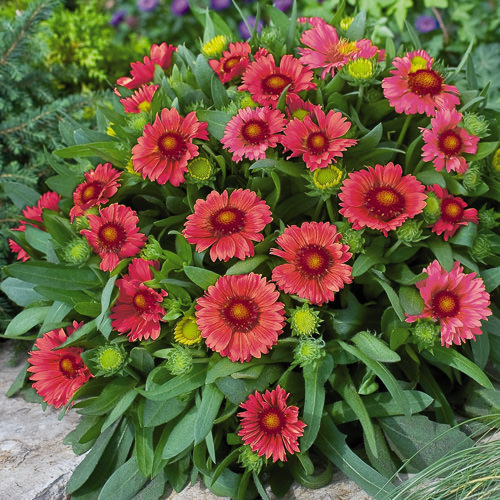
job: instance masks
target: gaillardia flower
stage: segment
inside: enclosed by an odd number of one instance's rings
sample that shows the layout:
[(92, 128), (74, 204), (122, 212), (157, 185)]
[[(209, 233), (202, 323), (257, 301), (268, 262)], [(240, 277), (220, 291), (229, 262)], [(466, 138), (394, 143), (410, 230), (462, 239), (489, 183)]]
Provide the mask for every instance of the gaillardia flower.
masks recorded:
[(202, 336), (206, 341), (208, 347), (233, 361), (245, 362), (267, 353), (270, 347), (276, 344), (278, 335), (282, 333), (284, 322), (284, 305), (278, 301), (279, 294), (274, 284), (268, 282), (262, 276), (251, 273), (246, 275), (227, 275), (220, 277), (214, 285), (209, 287), (203, 296), (198, 299), (196, 307), (196, 320)]
[(210, 66), (218, 76), (222, 83), (226, 83), (243, 74), (246, 68), (250, 63), (249, 56), (251, 53), (251, 48), (248, 42), (238, 42), (234, 43), (230, 43), (227, 50), (223, 52), (222, 57), (218, 60), (212, 59), (208, 61)]
[(391, 231), (402, 225), (405, 220), (421, 213), (425, 206), (426, 196), (424, 192), (425, 186), (418, 181), (413, 175), (402, 176), (402, 169), (400, 165), (391, 162), (384, 166), (380, 165), (363, 170), (353, 172), (344, 180), (339, 197), (342, 201), (339, 206), (344, 207), (339, 211), (352, 225), (353, 229), (361, 229), (367, 227), (382, 231), (385, 237)]
[(107, 203), (109, 199), (116, 193), (120, 184), (118, 182), (121, 174), (118, 170), (114, 169), (109, 162), (104, 164), (98, 164), (95, 169), (84, 173), (85, 178), (85, 182), (78, 185), (73, 194), (73, 199), (74, 205), (70, 211), (70, 218), (72, 222), (75, 217), (84, 215), (87, 210), (94, 206)]
[(129, 341), (148, 339), (156, 340), (159, 336), (161, 328), (160, 323), (166, 312), (162, 305), (163, 298), (169, 294), (163, 290), (158, 291), (148, 287), (144, 283), (154, 278), (150, 266), (159, 267), (157, 262), (137, 258), (132, 261), (128, 269), (128, 273), (122, 279), (118, 279), (116, 283), (120, 293), (115, 305), (112, 307), (110, 316), (113, 328), (120, 333), (126, 333)]
[(436, 171), (441, 171), (444, 167), (449, 172), (453, 171), (462, 174), (466, 171), (468, 167), (465, 159), (461, 153), (476, 153), (479, 137), (469, 134), (466, 129), (458, 126), (458, 124), (462, 118), (462, 114), (455, 109), (437, 110), (435, 117), (431, 119), (431, 129), (423, 129), (423, 138), (424, 142), (422, 159), (425, 161), (433, 161)]
[(198, 148), (193, 142), (194, 138), (208, 140), (207, 122), (198, 122), (195, 112), (190, 112), (185, 118), (181, 117), (175, 108), (169, 109), (165, 108), (157, 116), (153, 125), (147, 124), (144, 129), (143, 135), (138, 138), (138, 143), (132, 149), (132, 159), (134, 170), (142, 174), (143, 178), (148, 178), (161, 184), (169, 182), (176, 187), (184, 181), (184, 174), (187, 170), (187, 161), (199, 155)]
[(252, 241), (262, 241), (265, 237), (260, 233), (265, 226), (272, 221), (270, 207), (252, 191), (248, 190), (236, 189), (229, 196), (227, 190), (220, 194), (213, 190), (205, 200), (199, 198), (194, 205), (194, 213), (188, 216), (183, 233), (189, 243), (196, 244), (196, 251), (202, 252), (211, 246), (210, 255), (213, 262), (217, 259), (226, 261), (233, 257), (243, 260), (247, 257), (255, 255)]
[(434, 192), (440, 203), (440, 214), (439, 218), (431, 227), (432, 231), (438, 235), (443, 234), (444, 241), (446, 241), (455, 234), (458, 229), (462, 226), (466, 226), (470, 222), (479, 223), (477, 210), (473, 208), (466, 209), (467, 205), (463, 199), (450, 195), (447, 190), (436, 184), (432, 186), (427, 187), (428, 192)]
[(296, 118), (289, 122), (281, 139), (282, 147), (292, 152), (287, 158), (302, 156), (307, 167), (312, 171), (318, 168), (327, 167), (332, 161), (336, 162), (335, 158), (343, 156), (343, 151), (357, 143), (355, 139), (340, 138), (350, 129), (351, 125), (341, 113), (330, 110), (326, 115), (322, 109), (315, 108), (311, 113), (302, 119)]
[(299, 227), (295, 225), (289, 227), (277, 238), (276, 242), (283, 250), (274, 248), (270, 250), (271, 254), (284, 258), (287, 263), (275, 267), (272, 272), (272, 278), (283, 291), (308, 299), (311, 303), (319, 305), (334, 300), (334, 293), (343, 288), (345, 283), (351, 283), (351, 266), (344, 263), (353, 255), (348, 252), (349, 248), (339, 242), (341, 235), (333, 224), (325, 222), (305, 222)]
[(68, 327), (66, 331), (62, 328), (44, 333), (42, 337), (38, 338), (35, 343), (36, 350), (30, 351), (30, 357), (28, 361), (31, 366), (26, 370), (32, 373), (30, 380), (34, 381), (33, 387), (46, 403), (58, 408), (68, 403), (75, 393), (92, 375), (84, 363), (81, 357), (82, 348), (74, 347), (67, 347), (57, 350), (53, 349), (64, 343), (71, 334), (83, 324), (73, 321), (73, 325)]
[(301, 91), (315, 89), (316, 85), (313, 81), (313, 72), (309, 70), (299, 62), (299, 60), (288, 54), (283, 56), (278, 67), (275, 64), (274, 58), (272, 54), (260, 57), (249, 65), (244, 72), (242, 79), (243, 83), (237, 89), (247, 91), (251, 94), (254, 101), (264, 106), (268, 106), (275, 107), (283, 90), (289, 85), (287, 94), (296, 94)]
[(418, 315), (407, 315), (406, 322), (413, 322), (420, 318), (429, 318), (439, 321), (441, 326), (441, 343), (447, 347), (453, 344), (459, 345), (467, 339), (475, 339), (475, 335), (481, 335), (481, 320), (487, 319), (492, 313), (488, 306), (490, 305), (490, 296), (485, 290), (484, 280), (476, 276), (475, 272), (464, 274), (459, 262), (455, 262), (453, 268), (449, 273), (435, 259), (428, 267), (423, 269), (429, 276), (416, 284), (424, 303), (424, 310)]
[(248, 397), (247, 401), (239, 405), (245, 410), (237, 414), (241, 419), (241, 429), (238, 433), (245, 445), (249, 445), (252, 451), (261, 456), (265, 455), (266, 459), (272, 457), (273, 461), (287, 461), (286, 452), (292, 454), (299, 451), (298, 440), (303, 434), (303, 429), (307, 425), (298, 419), (298, 406), (287, 406), (286, 401), (289, 395), (278, 385), (273, 391), (266, 390), (263, 395), (257, 391)]
[(279, 143), (282, 131), (286, 122), (284, 117), (280, 110), (261, 107), (253, 109), (248, 107), (239, 110), (238, 114), (231, 119), (227, 124), (224, 131), (224, 135), (221, 141), (224, 149), (228, 149), (233, 155), (231, 160), (238, 162), (245, 158), (252, 160), (262, 159), (266, 158), (266, 149), (273, 148)]
[(90, 229), (82, 229), (79, 233), (84, 234), (92, 248), (102, 259), (100, 265), (100, 269), (104, 271), (112, 271), (118, 264), (121, 259), (137, 255), (146, 242), (146, 236), (139, 232), (138, 224), (139, 220), (135, 211), (128, 207), (114, 203), (107, 207), (100, 209), (99, 215), (88, 215), (88, 220)]
[(175, 341), (185, 345), (191, 345), (196, 344), (201, 342), (201, 333), (196, 323), (196, 320), (194, 316), (188, 315), (190, 316), (184, 316), (177, 324), (174, 330), (174, 337)]
[(156, 91), (159, 87), (159, 85), (143, 85), (130, 97), (120, 99), (121, 104), (124, 106), (124, 111), (127, 113), (140, 113), (143, 111), (150, 111), (153, 98)]
[(458, 89), (454, 86), (445, 84), (443, 76), (432, 68), (433, 60), (424, 50), (418, 50), (406, 54), (403, 58), (397, 57), (392, 62), (396, 69), (391, 70), (392, 76), (385, 78), (382, 83), (385, 97), (389, 100), (389, 104), (394, 107), (397, 113), (413, 114), (424, 113), (428, 116), (433, 116), (436, 110), (449, 109), (453, 108), (460, 103), (458, 95)]

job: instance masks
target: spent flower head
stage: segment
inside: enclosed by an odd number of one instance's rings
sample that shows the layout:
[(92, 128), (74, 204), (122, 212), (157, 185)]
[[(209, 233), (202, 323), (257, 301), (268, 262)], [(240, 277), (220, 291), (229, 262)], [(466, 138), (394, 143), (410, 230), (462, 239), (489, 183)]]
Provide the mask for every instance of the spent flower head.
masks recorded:
[(121, 372), (128, 362), (128, 357), (125, 349), (121, 344), (115, 343), (109, 343), (98, 347), (93, 357), (94, 364), (97, 368), (96, 376), (100, 375), (106, 377), (114, 375)]

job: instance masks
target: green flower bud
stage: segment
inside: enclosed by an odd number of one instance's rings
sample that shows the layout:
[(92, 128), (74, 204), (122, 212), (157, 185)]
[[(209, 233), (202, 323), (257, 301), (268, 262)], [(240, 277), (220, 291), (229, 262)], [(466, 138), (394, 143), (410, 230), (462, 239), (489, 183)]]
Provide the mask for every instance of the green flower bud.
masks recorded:
[(469, 251), (470, 256), (476, 261), (484, 263), (484, 259), (492, 255), (492, 245), (487, 235), (483, 234), (479, 234), (474, 241), (472, 246)]
[(419, 241), (422, 239), (422, 235), (421, 222), (419, 222), (414, 219), (408, 219), (400, 226), (396, 230), (396, 234), (399, 240), (406, 244), (414, 243)]
[(250, 94), (246, 92), (241, 92), (239, 103), (240, 108), (245, 109), (243, 108), (249, 107), (253, 108), (258, 107), (258, 103), (255, 102), (252, 98)]
[(142, 131), (148, 122), (147, 116), (143, 113), (135, 113), (130, 116), (129, 117), (128, 121), (130, 126), (134, 129), (138, 131)]
[(365, 240), (363, 236), (363, 230), (356, 230), (349, 228), (341, 231), (342, 237), (341, 243), (349, 246), (349, 251), (354, 254), (359, 253), (365, 253)]
[(167, 363), (166, 365), (171, 374), (180, 376), (188, 373), (192, 370), (193, 364), (192, 355), (189, 349), (183, 347), (179, 345), (177, 345), (170, 349), (167, 355)]
[(321, 358), (326, 354), (324, 347), (325, 343), (322, 338), (303, 337), (294, 349), (294, 362), (298, 363), (302, 367), (308, 364), (312, 363)]
[(201, 50), (207, 57), (212, 58), (219, 58), (222, 54), (227, 44), (227, 39), (224, 35), (219, 35), (206, 42), (203, 46)]
[(381, 100), (384, 98), (383, 94), (378, 87), (370, 87), (365, 90), (365, 98), (368, 103), (373, 103)]
[(198, 157), (189, 161), (187, 166), (189, 174), (192, 179), (197, 182), (201, 182), (209, 180), (212, 176), (214, 169), (211, 162), (207, 158), (203, 157)]
[(318, 327), (322, 321), (319, 317), (319, 312), (313, 309), (312, 310), (306, 302), (301, 308), (296, 308), (290, 311), (290, 316), (287, 321), (290, 323), (292, 331), (292, 335), (303, 336), (311, 336), (318, 333)]
[(363, 82), (370, 79), (374, 76), (374, 65), (371, 59), (359, 58), (348, 63), (347, 68), (348, 73), (355, 81), (359, 82)]
[(119, 372), (124, 368), (128, 361), (126, 352), (123, 346), (119, 344), (106, 344), (99, 347), (93, 359), (98, 369), (97, 373), (94, 375), (101, 375), (105, 377), (111, 376)]
[(467, 191), (473, 191), (478, 188), (482, 181), (480, 168), (476, 165), (470, 166), (464, 174), (462, 181), (463, 185)]
[(264, 458), (259, 456), (257, 453), (252, 452), (250, 446), (243, 446), (237, 462), (242, 463), (242, 467), (257, 474), (259, 474), (261, 470), (264, 463)]
[(491, 164), (493, 170), (496, 174), (500, 174), (500, 148), (496, 150), (493, 156)]
[(340, 23), (340, 27), (344, 32), (347, 31), (350, 26), (354, 20), (354, 17), (345, 17), (341, 19)]
[(78, 232), (83, 229), (89, 229), (90, 227), (88, 221), (88, 219), (84, 216), (78, 216), (80, 217), (75, 217), (73, 224), (77, 232)]
[(89, 258), (91, 254), (91, 249), (86, 238), (76, 237), (66, 244), (63, 253), (63, 260), (68, 263), (80, 265), (86, 263)]
[(143, 248), (140, 253), (140, 258), (147, 260), (159, 260), (163, 254), (163, 250), (159, 242), (151, 235), (148, 238), (148, 242)]
[(433, 224), (440, 218), (441, 214), (441, 205), (439, 200), (437, 196), (432, 192), (427, 193), (426, 205), (423, 210), (423, 216), (427, 224)]
[(479, 210), (478, 216), (479, 214), (479, 224), (480, 228), (489, 229), (494, 229), (497, 225), (497, 219), (500, 215), (496, 213), (494, 209), (487, 209), (484, 207)]
[(317, 169), (312, 172), (313, 182), (316, 188), (323, 190), (330, 188), (338, 187), (342, 180), (343, 175), (343, 171), (336, 166), (332, 164), (326, 167)]
[(419, 351), (428, 350), (432, 350), (438, 343), (440, 336), (441, 329), (439, 323), (435, 323), (431, 320), (425, 319), (419, 319), (413, 328), (412, 335), (413, 333), (413, 339), (417, 345)]
[(485, 117), (476, 113), (471, 113), (465, 112), (462, 119), (463, 121), (464, 127), (469, 133), (481, 138), (485, 137), (489, 135), (489, 124)]

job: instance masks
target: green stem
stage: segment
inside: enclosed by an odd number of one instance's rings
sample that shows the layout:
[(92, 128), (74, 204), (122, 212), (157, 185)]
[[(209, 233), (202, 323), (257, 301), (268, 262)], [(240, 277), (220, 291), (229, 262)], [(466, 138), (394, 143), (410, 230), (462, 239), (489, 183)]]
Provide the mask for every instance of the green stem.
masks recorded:
[(331, 222), (333, 223), (335, 220), (335, 214), (332, 203), (330, 198), (329, 197), (326, 201), (326, 205), (329, 217)]
[(401, 240), (397, 240), (393, 245), (393, 246), (389, 248), (384, 257), (386, 258), (393, 254), (394, 252), (394, 251), (398, 249), (402, 242)]
[(398, 149), (402, 143), (406, 133), (409, 125), (412, 118), (412, 115), (407, 115), (400, 133), (398, 138), (397, 140), (396, 149)]
[(363, 98), (364, 89), (364, 85), (360, 85), (357, 99), (356, 108), (355, 107), (356, 113), (359, 113), (359, 109), (360, 110)]
[(322, 199), (319, 199), (313, 214), (312, 220), (314, 221), (318, 220), (318, 218), (322, 208), (323, 208), (324, 202)]
[(423, 160), (420, 160), (418, 164), (416, 166), (413, 172), (412, 173), (414, 176), (420, 171), (424, 164)]

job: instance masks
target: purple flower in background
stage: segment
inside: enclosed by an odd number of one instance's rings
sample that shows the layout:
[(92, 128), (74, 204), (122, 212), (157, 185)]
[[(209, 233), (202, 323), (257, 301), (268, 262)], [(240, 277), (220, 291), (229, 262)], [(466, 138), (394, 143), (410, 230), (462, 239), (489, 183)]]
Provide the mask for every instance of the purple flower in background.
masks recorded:
[(133, 15), (127, 15), (125, 19), (125, 23), (132, 29), (133, 29), (137, 26), (138, 22), (137, 18)]
[(189, 4), (189, 0), (172, 0), (171, 7), (171, 13), (177, 16), (182, 16), (189, 12), (190, 8)]
[(231, 4), (231, 0), (210, 0), (210, 7), (215, 10), (222, 10), (228, 8)]
[(113, 27), (117, 26), (124, 20), (127, 13), (124, 9), (119, 9), (113, 13), (111, 18), (110, 23)]
[[(241, 21), (238, 27), (240, 35), (244, 40), (251, 38), (251, 33), (248, 29), (244, 21)], [(248, 16), (246, 20), (251, 29), (253, 30), (256, 20), (255, 16)], [(259, 22), (257, 26), (257, 33), (261, 34), (260, 33), (263, 27), (263, 23), (260, 19)]]
[(416, 19), (415, 23), (415, 27), (419, 33), (427, 33), (436, 29), (440, 26), (438, 22), (434, 17), (426, 15), (421, 15)]
[(141, 11), (146, 12), (152, 11), (156, 8), (158, 4), (158, 0), (137, 0), (137, 6)]
[(273, 5), (276, 8), (284, 12), (288, 10), (292, 5), (293, 4), (293, 0), (274, 0)]

